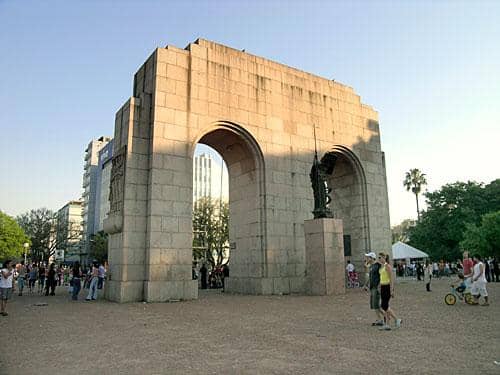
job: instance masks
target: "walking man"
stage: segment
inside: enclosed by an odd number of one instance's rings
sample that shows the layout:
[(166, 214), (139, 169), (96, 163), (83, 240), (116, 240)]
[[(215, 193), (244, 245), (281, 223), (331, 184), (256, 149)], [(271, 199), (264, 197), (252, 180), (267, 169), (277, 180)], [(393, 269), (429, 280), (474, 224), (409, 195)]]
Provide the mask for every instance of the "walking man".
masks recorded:
[(370, 307), (374, 312), (376, 316), (376, 320), (372, 324), (372, 326), (384, 326), (384, 315), (380, 309), (380, 291), (379, 293), (380, 276), (379, 271), (380, 267), (380, 263), (376, 261), (377, 257), (373, 251), (369, 253), (365, 255), (369, 269), (369, 276), (367, 279), (367, 285), (365, 286), (365, 290), (369, 290), (370, 294)]
[(0, 292), (1, 306), (0, 315), (7, 316), (8, 314), (6, 311), (7, 302), (11, 297), (12, 293), (14, 289), (13, 283), (13, 279), (14, 271), (11, 264), (11, 260), (6, 260), (1, 270), (0, 281)]

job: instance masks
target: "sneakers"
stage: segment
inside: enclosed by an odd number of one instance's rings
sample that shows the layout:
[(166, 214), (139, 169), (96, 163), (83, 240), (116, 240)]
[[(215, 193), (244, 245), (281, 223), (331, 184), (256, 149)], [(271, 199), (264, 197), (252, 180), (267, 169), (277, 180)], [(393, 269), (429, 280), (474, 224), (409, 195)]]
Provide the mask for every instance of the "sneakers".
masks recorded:
[(378, 320), (374, 322), (373, 321), (372, 326), (383, 326), (384, 324), (385, 323), (381, 320)]
[(481, 305), (482, 306), (489, 306), (489, 304), (490, 303), (486, 302)]
[(379, 328), (380, 331), (390, 331), (391, 329), (391, 327), (385, 324), (380, 327)]
[(1, 312), (1, 315), (4, 316), (8, 316), (8, 313), (6, 312)]
[(400, 328), (401, 327), (402, 319), (396, 319), (395, 324), (396, 328)]

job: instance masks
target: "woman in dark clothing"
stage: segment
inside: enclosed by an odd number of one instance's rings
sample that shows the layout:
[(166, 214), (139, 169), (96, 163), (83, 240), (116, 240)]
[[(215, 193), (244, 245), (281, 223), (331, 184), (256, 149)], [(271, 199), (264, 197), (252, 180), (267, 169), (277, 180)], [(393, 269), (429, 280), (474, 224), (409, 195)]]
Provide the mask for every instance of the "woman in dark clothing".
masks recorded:
[(49, 269), (47, 278), (46, 283), (46, 290), (45, 295), (48, 296), (49, 294), (49, 288), (50, 290), (50, 295), (53, 296), (55, 295), (56, 281), (56, 277), (55, 264), (51, 262)]
[(498, 282), (500, 281), (500, 269), (497, 258), (495, 257), (493, 260), (492, 265), (493, 263), (493, 272), (495, 281)]
[(72, 300), (78, 300), (78, 295), (81, 289), (81, 279), (82, 273), (79, 262), (77, 262), (79, 261), (75, 262), (73, 267), (72, 270)]
[(484, 270), (487, 282), (491, 282), (490, 273), (490, 268), (488, 260), (485, 258), (484, 257), (485, 272)]
[(201, 283), (201, 289), (207, 289), (207, 271), (208, 271), (204, 263), (200, 269)]

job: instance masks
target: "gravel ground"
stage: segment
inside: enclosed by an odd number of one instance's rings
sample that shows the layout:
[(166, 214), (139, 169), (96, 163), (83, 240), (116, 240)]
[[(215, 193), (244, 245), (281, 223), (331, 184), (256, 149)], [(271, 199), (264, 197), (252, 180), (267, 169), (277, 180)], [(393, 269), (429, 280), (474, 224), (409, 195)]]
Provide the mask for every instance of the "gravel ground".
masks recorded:
[[(500, 283), (488, 283), (491, 303), (489, 307), (465, 305), (459, 301), (455, 306), (445, 306), (443, 298), (448, 290), (449, 279), (433, 281), (433, 293), (426, 293), (423, 282), (405, 281), (398, 283), (392, 306), (404, 322), (401, 329), (383, 333), (371, 325), (373, 316), (368, 308), (368, 294), (361, 290), (350, 290), (345, 296), (337, 297), (224, 295), (217, 291), (203, 291), (197, 301), (155, 304), (135, 303), (121, 305), (101, 300), (71, 302), (63, 287), (56, 297), (47, 297), (35, 295), (15, 296), (9, 303), (9, 316), (0, 318), (2, 345), (0, 352), (1, 374), (181, 374), (198, 372), (205, 374), (410, 374), (500, 374), (500, 366), (493, 363), (500, 360)], [(38, 302), (48, 302), (48, 306), (33, 306)], [(8, 330), (10, 339), (4, 340)]]

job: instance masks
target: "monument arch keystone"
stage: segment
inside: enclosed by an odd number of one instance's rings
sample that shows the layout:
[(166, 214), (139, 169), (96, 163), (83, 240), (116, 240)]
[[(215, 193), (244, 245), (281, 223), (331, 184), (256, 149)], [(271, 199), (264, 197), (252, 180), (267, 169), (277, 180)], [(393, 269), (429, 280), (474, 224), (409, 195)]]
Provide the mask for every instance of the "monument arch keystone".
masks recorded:
[(316, 130), (319, 157), (337, 161), (326, 179), (332, 198), (330, 206), (335, 220), (343, 220), (343, 233), (351, 237), (352, 260), (358, 268), (362, 267), (362, 254), (366, 251), (388, 251), (391, 245), (384, 157), (381, 147), (377, 113), (370, 107), (361, 103), (360, 98), (350, 87), (256, 56), (200, 38), (184, 49), (171, 46), (156, 49), (134, 76), (133, 95), (118, 111), (115, 118), (115, 147), (110, 197), (112, 209), (104, 227), (109, 234), (110, 279), (106, 288), (106, 298), (117, 302), (142, 301), (150, 302), (198, 298), (197, 282), (191, 279), (192, 247), (192, 175), (194, 149), (197, 143), (204, 143), (217, 150), (227, 162), (229, 176), (229, 192), (231, 260), (231, 276), (226, 288), (231, 292), (254, 294), (307, 293), (304, 221), (312, 218), (314, 204), (309, 175), (314, 154), (313, 125)]

